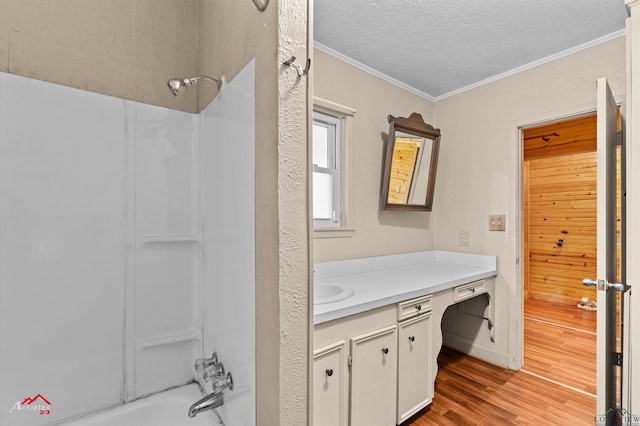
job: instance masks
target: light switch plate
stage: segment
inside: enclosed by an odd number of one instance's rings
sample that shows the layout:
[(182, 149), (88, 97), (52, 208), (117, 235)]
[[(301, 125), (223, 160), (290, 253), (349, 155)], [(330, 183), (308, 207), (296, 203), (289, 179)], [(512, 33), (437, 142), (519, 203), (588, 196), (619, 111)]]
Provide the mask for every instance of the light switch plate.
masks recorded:
[(505, 231), (505, 215), (490, 215), (489, 218), (489, 230), (492, 231)]

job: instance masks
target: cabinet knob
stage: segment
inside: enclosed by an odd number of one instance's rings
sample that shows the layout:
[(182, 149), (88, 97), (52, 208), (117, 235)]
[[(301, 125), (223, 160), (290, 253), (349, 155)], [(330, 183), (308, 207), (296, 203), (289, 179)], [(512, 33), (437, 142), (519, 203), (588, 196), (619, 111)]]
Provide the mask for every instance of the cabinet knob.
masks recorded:
[(414, 342), (415, 340), (415, 336), (409, 336), (408, 338), (410, 342)]
[(419, 303), (417, 306), (416, 304), (416, 310), (419, 311), (420, 311), (422, 307), (421, 306)]
[(329, 378), (330, 377), (333, 375), (333, 369), (326, 369), (326, 374)]
[(388, 348), (382, 348), (382, 353), (384, 354), (388, 354), (389, 350)]

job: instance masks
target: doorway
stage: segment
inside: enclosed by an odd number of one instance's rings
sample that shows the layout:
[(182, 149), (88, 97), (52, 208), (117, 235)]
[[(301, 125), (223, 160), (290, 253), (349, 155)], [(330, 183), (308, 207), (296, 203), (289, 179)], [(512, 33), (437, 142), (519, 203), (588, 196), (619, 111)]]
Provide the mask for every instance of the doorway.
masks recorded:
[(524, 307), (523, 326), (524, 330), (523, 371), (556, 383), (581, 393), (593, 396), (595, 405), (596, 383), (596, 289), (583, 287), (582, 278), (596, 276), (597, 169), (596, 144), (596, 114), (586, 115), (522, 130), (522, 260)]

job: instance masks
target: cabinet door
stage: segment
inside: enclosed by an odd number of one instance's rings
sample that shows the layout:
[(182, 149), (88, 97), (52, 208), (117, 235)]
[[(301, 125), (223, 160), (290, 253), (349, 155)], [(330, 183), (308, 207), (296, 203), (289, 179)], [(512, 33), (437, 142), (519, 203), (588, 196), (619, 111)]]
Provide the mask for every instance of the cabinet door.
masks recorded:
[(431, 313), (403, 322), (399, 324), (398, 343), (398, 381), (397, 404), (397, 422), (400, 424), (432, 401), (434, 394), (434, 381), (431, 371), (432, 362), (431, 337)]
[(397, 349), (397, 325), (393, 325), (358, 336), (351, 339), (351, 354), (352, 358), (350, 395), (351, 409), (350, 426), (388, 426), (395, 425), (396, 401)]
[(347, 415), (346, 384), (347, 378), (345, 352), (345, 340), (314, 350), (313, 369), (313, 426), (346, 426)]

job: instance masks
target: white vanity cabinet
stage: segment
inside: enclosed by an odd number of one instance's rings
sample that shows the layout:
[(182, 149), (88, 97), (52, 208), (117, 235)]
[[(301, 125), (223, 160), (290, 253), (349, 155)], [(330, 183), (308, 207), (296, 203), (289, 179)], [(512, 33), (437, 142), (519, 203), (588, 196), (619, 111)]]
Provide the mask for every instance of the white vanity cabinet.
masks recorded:
[(432, 402), (434, 395), (434, 381), (432, 375), (432, 329), (431, 311), (399, 323), (398, 342), (398, 366), (397, 389), (397, 424), (401, 423)]
[(394, 426), (395, 422), (397, 357), (397, 327), (396, 324), (351, 338), (351, 375), (350, 398), (351, 407), (350, 426)]
[[(384, 426), (395, 425), (396, 415), (397, 367), (397, 337), (396, 306), (392, 305), (362, 313), (315, 325), (314, 330), (314, 350), (313, 397), (313, 412), (314, 426), (333, 426), (347, 424), (351, 426)], [(333, 368), (333, 376), (327, 377), (326, 368)], [(336, 393), (341, 393), (341, 399), (336, 399)], [(332, 366), (340, 364), (339, 370)], [(343, 355), (329, 355), (339, 352)], [(334, 377), (339, 373), (342, 377)]]
[[(339, 300), (326, 301), (316, 294), (314, 300), (314, 333), (313, 414), (314, 426), (391, 426), (402, 423), (433, 401), (438, 354), (443, 342), (443, 331), (447, 332), (448, 342), (460, 343), (459, 347), (490, 353), (494, 350), (494, 300), (497, 266), (496, 257), (447, 252), (431, 251), (314, 264), (314, 286), (341, 289), (347, 296)], [(461, 322), (444, 331), (441, 326), (447, 307), (461, 302), (474, 305), (453, 311), (463, 317)], [(473, 336), (464, 326), (471, 321), (475, 324), (486, 321), (490, 329), (482, 327)], [(486, 293), (487, 298), (476, 305), (472, 299)]]
[(345, 404), (346, 386), (348, 373), (346, 369), (346, 343), (343, 339), (333, 344), (314, 350), (313, 363), (313, 425), (318, 426), (347, 426), (347, 412)]
[(429, 295), (364, 313), (321, 324), (315, 326), (314, 339), (317, 348), (314, 352), (313, 375), (314, 426), (332, 426), (345, 425), (356, 426), (391, 426), (399, 424), (430, 403), (434, 395), (431, 296)]

